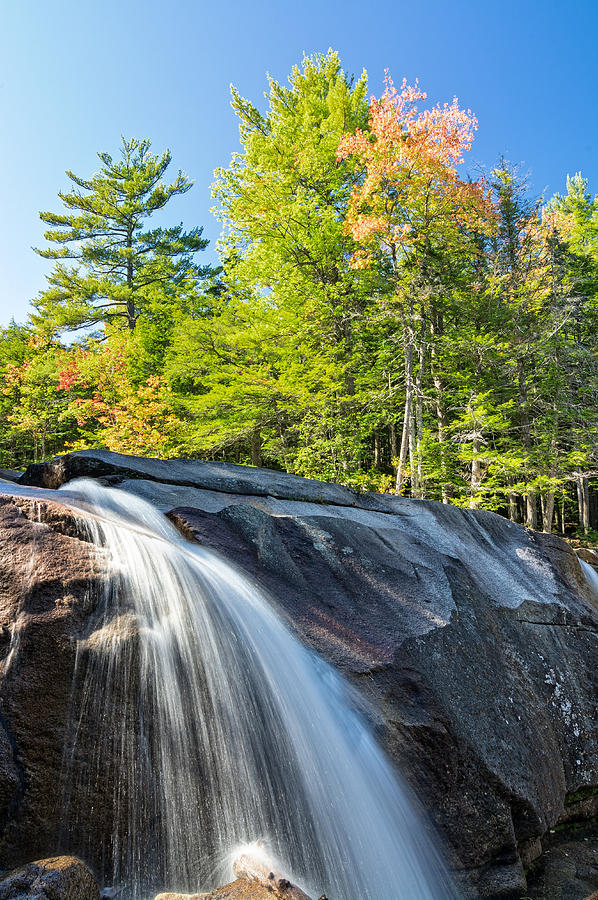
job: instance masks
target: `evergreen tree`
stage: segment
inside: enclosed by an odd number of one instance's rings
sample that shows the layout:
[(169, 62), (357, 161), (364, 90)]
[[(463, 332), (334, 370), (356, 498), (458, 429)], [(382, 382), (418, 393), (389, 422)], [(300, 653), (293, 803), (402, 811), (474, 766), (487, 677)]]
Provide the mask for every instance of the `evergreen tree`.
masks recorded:
[[(595, 513), (598, 482), (598, 357), (595, 350), (598, 337), (598, 195), (592, 197), (588, 190), (587, 180), (580, 173), (567, 178), (565, 195), (556, 194), (544, 209), (544, 222), (549, 235), (551, 263), (553, 306), (559, 313), (559, 319), (552, 332), (553, 336), (555, 366), (558, 370), (558, 396), (561, 413), (560, 443), (563, 459), (561, 470), (565, 478), (574, 483), (580, 528), (587, 534), (592, 522), (598, 524)], [(557, 391), (553, 388), (551, 392), (552, 403), (556, 406)]]
[(158, 156), (150, 153), (150, 140), (123, 139), (118, 160), (106, 153), (97, 154), (103, 166), (89, 179), (80, 178), (70, 171), (66, 173), (75, 186), (71, 192), (58, 192), (67, 213), (41, 212), (40, 217), (49, 227), (44, 237), (55, 246), (36, 250), (41, 256), (57, 261), (48, 279), (49, 285), (34, 304), (37, 310), (33, 318), (38, 327), (51, 331), (70, 331), (114, 320), (123, 320), (132, 331), (139, 316), (144, 314), (148, 295), (162, 285), (168, 285), (169, 289), (192, 278), (202, 278), (213, 271), (208, 267), (198, 267), (193, 261), (194, 254), (208, 245), (199, 227), (185, 233), (182, 225), (144, 230), (146, 220), (164, 207), (173, 196), (185, 193), (193, 184), (180, 170), (171, 185), (162, 180), (171, 160), (169, 150)]
[(542, 345), (542, 322), (546, 320), (549, 308), (549, 275), (545, 241), (539, 221), (540, 201), (529, 197), (526, 179), (519, 174), (516, 168), (503, 159), (492, 172), (491, 185), (497, 208), (497, 225), (490, 251), (492, 269), (489, 280), (489, 291), (506, 311), (506, 340), (510, 351), (505, 366), (505, 381), (510, 387), (515, 413), (513, 425), (525, 458), (525, 484), (521, 485), (525, 503), (525, 525), (536, 529), (538, 522), (536, 478), (539, 462), (533, 424), (539, 410), (540, 376), (539, 355)]

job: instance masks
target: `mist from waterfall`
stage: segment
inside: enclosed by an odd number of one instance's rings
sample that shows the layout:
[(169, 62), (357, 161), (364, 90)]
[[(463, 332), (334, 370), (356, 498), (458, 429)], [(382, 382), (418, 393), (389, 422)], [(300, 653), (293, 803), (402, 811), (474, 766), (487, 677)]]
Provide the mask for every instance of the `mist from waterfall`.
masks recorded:
[[(264, 838), (281, 870), (315, 899), (324, 893), (332, 900), (448, 900), (457, 896), (434, 845), (434, 840), (358, 709), (357, 697), (337, 673), (297, 640), (256, 586), (216, 554), (183, 539), (166, 517), (143, 500), (87, 479), (68, 483), (68, 503), (90, 512), (80, 523), (113, 574), (95, 614), (94, 626), (79, 639), (73, 694), (75, 713), (65, 761), (64, 845), (83, 854), (102, 832), (111, 835), (103, 849), (104, 884), (124, 888), (119, 897), (148, 898), (158, 890), (206, 891), (231, 880), (231, 858), (238, 845)], [(87, 796), (86, 814), (76, 813)]]

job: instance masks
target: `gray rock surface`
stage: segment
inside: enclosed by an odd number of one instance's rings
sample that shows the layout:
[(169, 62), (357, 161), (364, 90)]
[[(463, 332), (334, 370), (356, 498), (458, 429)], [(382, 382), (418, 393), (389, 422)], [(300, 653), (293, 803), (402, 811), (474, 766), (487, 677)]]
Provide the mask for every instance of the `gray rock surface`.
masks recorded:
[(100, 555), (78, 536), (79, 524), (71, 510), (39, 493), (18, 489), (15, 495), (0, 492), (0, 868), (9, 868), (56, 853), (63, 793), (61, 780), (75, 660), (75, 638), (90, 616), (103, 587), (105, 571)]
[(219, 551), (269, 592), (275, 605), (304, 642), (338, 666), (359, 690), (380, 740), (405, 773), (447, 842), (453, 864), (476, 885), (470, 896), (500, 898), (545, 897), (526, 892), (525, 869), (543, 859), (552, 828), (587, 820), (592, 814), (586, 798), (598, 787), (598, 610), (575, 553), (558, 537), (529, 532), (489, 512), (461, 510), (436, 503), (365, 494), (280, 473), (215, 463), (143, 460), (100, 451), (83, 451), (28, 470), (22, 481), (54, 489), (71, 477), (94, 476), (158, 503), (187, 535)]
[(598, 887), (598, 829), (595, 823), (580, 824), (570, 827), (559, 827), (545, 838), (543, 855), (532, 865), (528, 875), (528, 891), (535, 900), (585, 900), (590, 895), (594, 900), (598, 900), (598, 893), (593, 893)]
[(373, 526), (343, 515), (279, 516), (245, 505), (230, 506), (215, 515), (186, 507), (170, 513), (181, 528), (234, 561), (268, 591), (299, 637), (346, 672), (375, 709), (374, 724), (384, 745), (410, 777), (411, 783), (455, 851), (456, 863), (472, 874), (480, 896), (522, 897), (526, 886), (518, 846), (544, 834), (566, 814), (568, 797), (582, 785), (598, 784), (598, 736), (595, 714), (598, 621), (572, 551), (557, 539), (530, 534), (488, 514), (471, 514), (440, 506), (430, 511), (420, 504), (412, 521)]
[[(21, 484), (55, 488), (79, 476), (93, 477), (112, 476), (116, 479), (133, 478), (143, 478), (163, 484), (180, 485), (230, 493), (297, 499), (353, 506), (361, 495), (340, 485), (319, 482), (275, 471), (231, 464), (193, 460), (162, 460), (150, 458), (132, 457), (104, 450), (85, 450), (57, 457), (48, 463), (30, 465), (20, 480)], [(384, 509), (384, 497), (379, 501)], [(364, 495), (375, 498), (380, 495)]]
[(586, 548), (578, 548), (576, 552), (579, 558), (590, 565), (598, 571), (598, 552), (592, 549)]
[(82, 861), (74, 857), (60, 856), (33, 862), (9, 874), (0, 880), (0, 900), (99, 900), (99, 888), (92, 873)]
[(23, 476), (23, 472), (15, 470), (11, 470), (0, 468), (0, 481), (5, 481), (15, 483)]

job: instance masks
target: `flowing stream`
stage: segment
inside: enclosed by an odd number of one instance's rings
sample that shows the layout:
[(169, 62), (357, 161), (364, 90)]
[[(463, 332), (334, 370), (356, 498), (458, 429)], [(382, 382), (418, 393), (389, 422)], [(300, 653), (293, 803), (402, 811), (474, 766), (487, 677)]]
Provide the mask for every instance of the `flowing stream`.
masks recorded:
[(357, 708), (356, 697), (338, 674), (297, 640), (256, 586), (216, 554), (183, 539), (167, 518), (141, 499), (85, 479), (68, 484), (68, 502), (93, 514), (81, 520), (97, 553), (113, 571), (91, 629), (79, 642), (73, 700), (77, 712), (67, 750), (63, 844), (83, 854), (102, 832), (112, 835), (103, 848), (104, 883), (120, 891), (119, 897), (149, 898), (158, 890), (206, 891), (231, 880), (231, 859), (241, 844), (263, 838), (281, 870), (315, 899), (325, 893), (329, 900), (449, 900), (457, 895), (434, 846), (433, 838)]

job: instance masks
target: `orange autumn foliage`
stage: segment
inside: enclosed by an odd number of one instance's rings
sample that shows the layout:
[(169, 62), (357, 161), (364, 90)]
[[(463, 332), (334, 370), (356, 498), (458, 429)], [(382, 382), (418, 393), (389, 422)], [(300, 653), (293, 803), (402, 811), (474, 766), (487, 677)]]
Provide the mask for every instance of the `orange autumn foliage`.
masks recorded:
[(82, 449), (90, 445), (100, 445), (117, 452), (168, 457), (175, 455), (179, 450), (182, 423), (172, 410), (170, 387), (160, 375), (150, 376), (144, 384), (134, 385), (127, 375), (127, 361), (130, 351), (128, 334), (124, 336), (113, 335), (111, 340), (98, 349), (92, 350), (75, 349), (59, 372), (57, 390), (71, 395), (70, 410), (80, 428), (90, 433), (66, 449)]
[(387, 70), (384, 93), (380, 99), (371, 98), (369, 119), (370, 134), (359, 130), (342, 138), (337, 153), (339, 159), (353, 155), (364, 168), (364, 179), (352, 192), (345, 228), (362, 247), (354, 254), (352, 262), (355, 267), (366, 267), (371, 261), (371, 252), (376, 246), (391, 254), (396, 264), (399, 253), (408, 254), (429, 244), (455, 236), (463, 228), (485, 230), (492, 216), (492, 206), (484, 184), (460, 180), (457, 171), (472, 143), (477, 121), (472, 112), (460, 109), (457, 100), (427, 109), (420, 109), (418, 105), (427, 95), (417, 86), (409, 86), (404, 79), (400, 92), (396, 89)]

